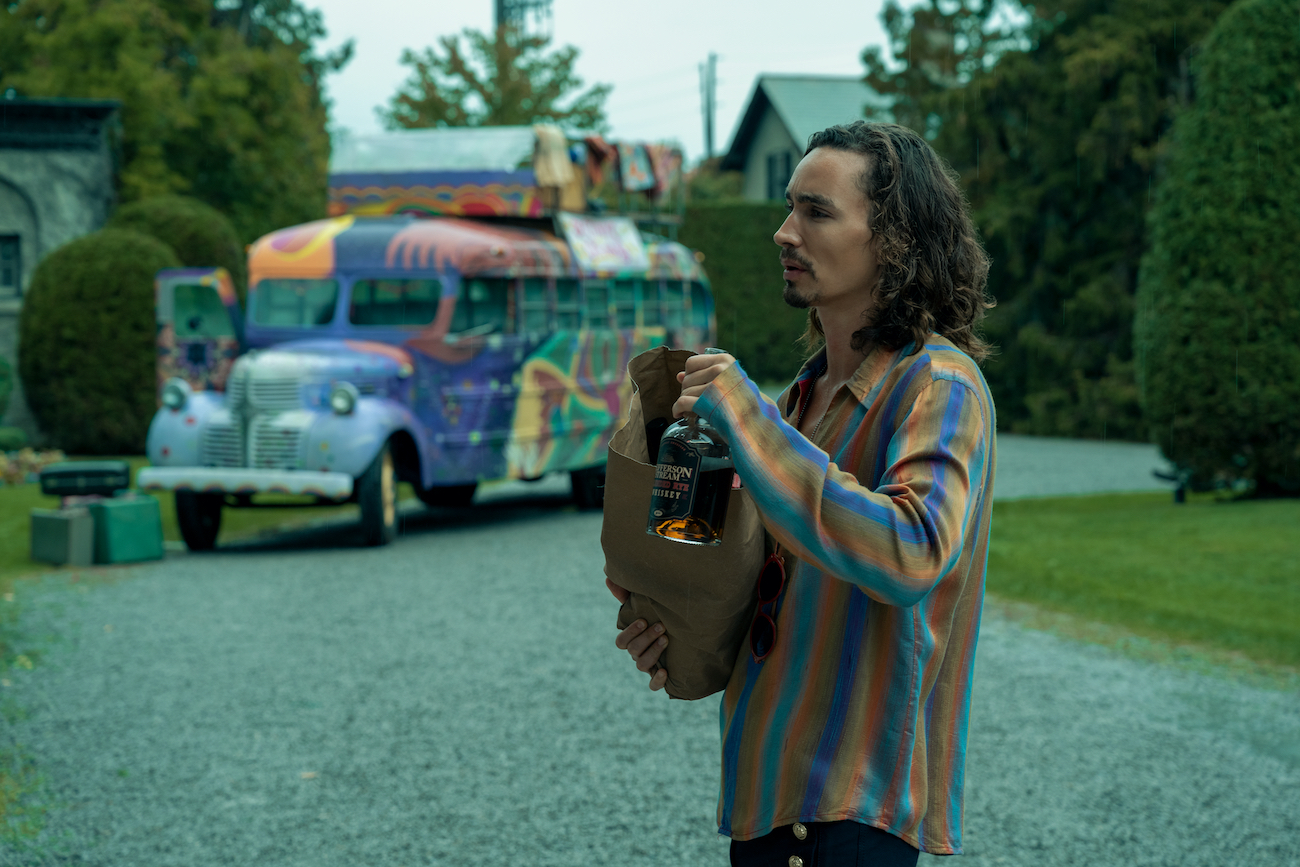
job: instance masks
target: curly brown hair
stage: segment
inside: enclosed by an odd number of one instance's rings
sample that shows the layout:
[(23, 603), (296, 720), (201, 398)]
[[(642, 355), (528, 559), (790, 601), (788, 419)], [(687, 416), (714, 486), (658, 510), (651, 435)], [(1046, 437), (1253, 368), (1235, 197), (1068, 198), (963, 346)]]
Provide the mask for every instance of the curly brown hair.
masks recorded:
[[(984, 361), (994, 350), (977, 331), (986, 311), (997, 303), (985, 292), (990, 262), (983, 248), (953, 170), (924, 139), (908, 128), (894, 124), (859, 121), (833, 126), (810, 136), (805, 154), (822, 147), (859, 153), (867, 157), (858, 184), (869, 205), (868, 222), (877, 239), (880, 271), (874, 307), (864, 314), (868, 324), (853, 333), (851, 346), (859, 352), (876, 343), (894, 351), (911, 343), (918, 353), (932, 332), (947, 338), (976, 361)], [(805, 341), (811, 348), (820, 344), (824, 334), (815, 309), (811, 309)]]

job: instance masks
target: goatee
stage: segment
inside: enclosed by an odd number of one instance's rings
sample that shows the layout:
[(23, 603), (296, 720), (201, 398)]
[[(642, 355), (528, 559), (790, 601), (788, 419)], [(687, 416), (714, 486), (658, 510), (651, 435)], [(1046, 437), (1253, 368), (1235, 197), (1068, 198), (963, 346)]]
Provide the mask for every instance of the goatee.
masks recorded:
[(789, 306), (798, 309), (806, 309), (812, 306), (812, 299), (802, 294), (796, 286), (791, 281), (785, 281), (783, 291), (783, 301)]

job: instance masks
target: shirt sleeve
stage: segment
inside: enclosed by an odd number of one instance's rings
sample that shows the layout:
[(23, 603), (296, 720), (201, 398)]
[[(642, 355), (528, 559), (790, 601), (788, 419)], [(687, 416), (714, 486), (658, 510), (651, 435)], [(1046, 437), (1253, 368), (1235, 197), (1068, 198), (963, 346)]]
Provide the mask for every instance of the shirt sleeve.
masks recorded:
[[(878, 602), (907, 608), (920, 602), (959, 561), (968, 524), (972, 519), (988, 450), (984, 412), (975, 390), (965, 383), (939, 377), (923, 385), (910, 407), (902, 407), (885, 429), (893, 429), (888, 442), (879, 443), (881, 475), (874, 490), (865, 486), (787, 422), (736, 363), (702, 392), (694, 410), (718, 429), (730, 445), (737, 472), (750, 492), (769, 532), (791, 553), (823, 572), (856, 585)], [(849, 454), (869, 408), (861, 405), (839, 438)], [(864, 454), (862, 462), (876, 461), (877, 454)]]

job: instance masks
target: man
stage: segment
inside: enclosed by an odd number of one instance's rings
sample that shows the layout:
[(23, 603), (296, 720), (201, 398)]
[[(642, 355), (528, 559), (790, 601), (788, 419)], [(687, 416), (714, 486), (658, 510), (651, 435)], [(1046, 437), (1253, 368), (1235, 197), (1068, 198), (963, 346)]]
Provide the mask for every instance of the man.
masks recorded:
[[(982, 602), (995, 460), (993, 404), (977, 363), (990, 351), (975, 331), (991, 302), (985, 294), (988, 262), (951, 171), (920, 136), (897, 125), (857, 122), (815, 133), (786, 190), (789, 215), (777, 233), (787, 303), (809, 310), (809, 334), (825, 345), (805, 366), (777, 409), (727, 354), (690, 358), (674, 413), (697, 412), (730, 442), (737, 473), (750, 491), (768, 531), (784, 552), (786, 579), (774, 601), (759, 606), (776, 628), (753, 627), (722, 700), (722, 788), (718, 812), (720, 832), (732, 838), (731, 863), (784, 865), (915, 864), (920, 850), (943, 855), (960, 853), (964, 754), (974, 655)], [(667, 675), (654, 667), (668, 640), (660, 626), (639, 621), (615, 640), (660, 689)]]

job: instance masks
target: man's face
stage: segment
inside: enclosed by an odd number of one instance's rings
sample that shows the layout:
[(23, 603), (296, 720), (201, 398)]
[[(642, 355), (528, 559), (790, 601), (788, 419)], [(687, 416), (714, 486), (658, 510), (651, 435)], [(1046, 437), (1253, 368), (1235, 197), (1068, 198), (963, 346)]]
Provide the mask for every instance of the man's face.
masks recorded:
[(816, 307), (823, 320), (829, 315), (846, 315), (856, 320), (869, 308), (878, 277), (878, 264), (868, 220), (868, 203), (857, 182), (865, 166), (866, 157), (858, 153), (821, 147), (807, 154), (796, 167), (787, 189), (786, 203), (790, 213), (773, 238), (781, 248), (785, 302), (797, 308)]

